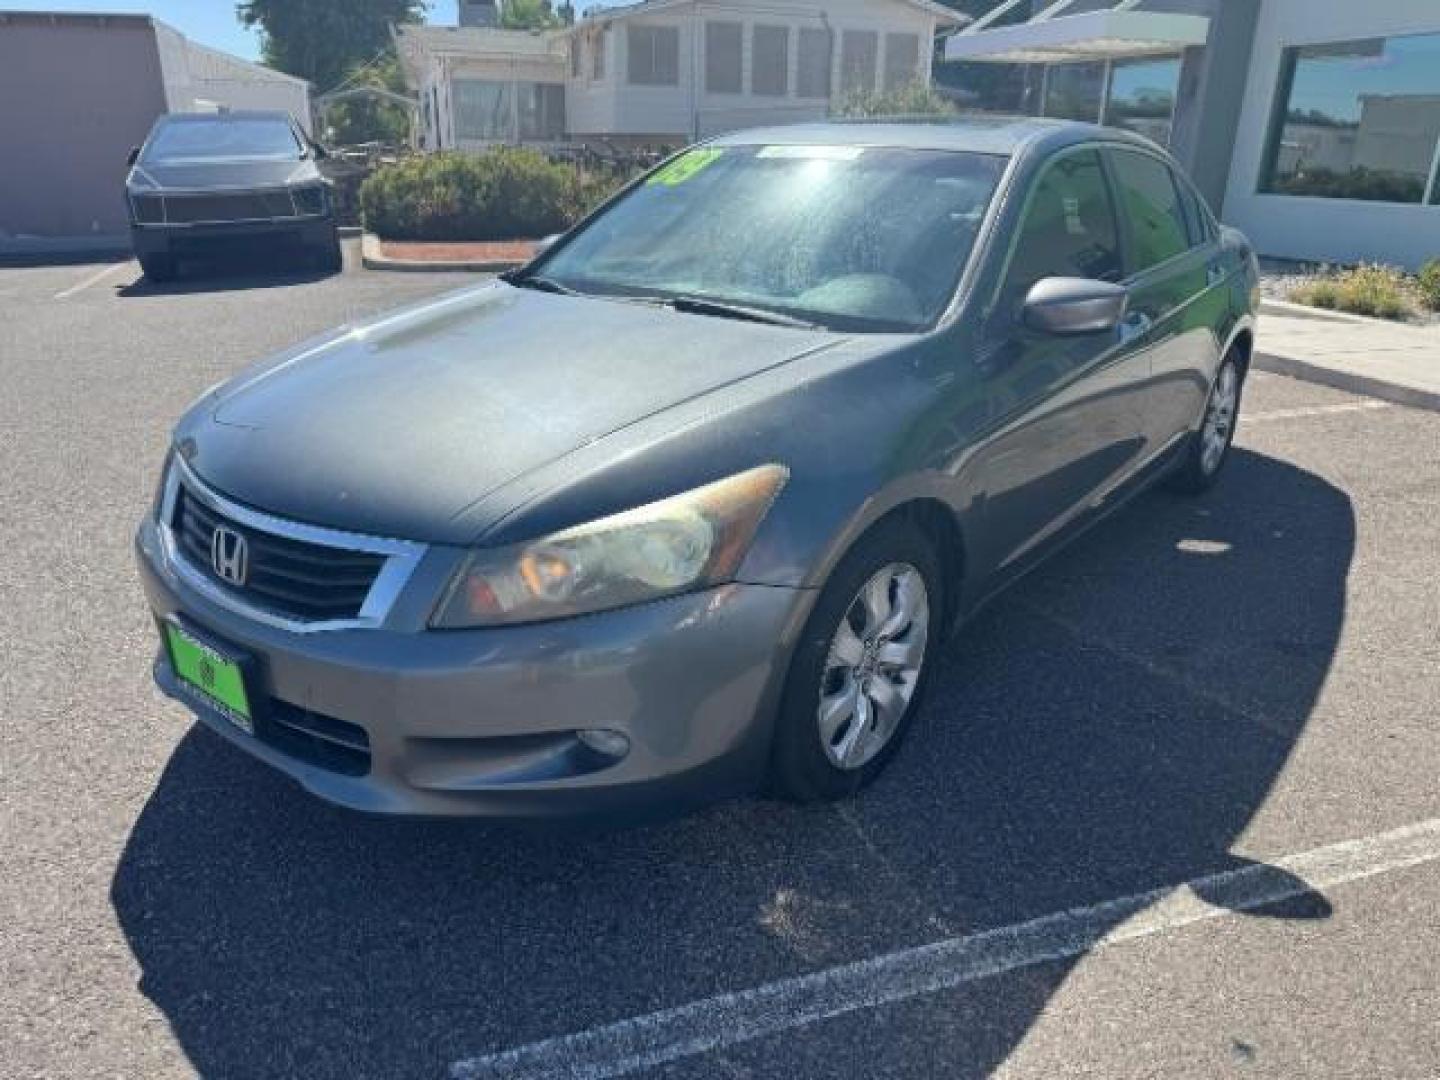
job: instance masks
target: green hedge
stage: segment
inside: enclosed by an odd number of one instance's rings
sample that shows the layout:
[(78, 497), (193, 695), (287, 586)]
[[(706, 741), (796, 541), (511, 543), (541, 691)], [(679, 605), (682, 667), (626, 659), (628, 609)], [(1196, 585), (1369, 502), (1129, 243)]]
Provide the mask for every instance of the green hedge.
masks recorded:
[(529, 148), (501, 147), (479, 154), (444, 152), (422, 155), (377, 170), (362, 186), (360, 197), (365, 228), (384, 238), (411, 240), (497, 240), (541, 237), (566, 229), (619, 185), (623, 178), (611, 173), (548, 160), (543, 154)]

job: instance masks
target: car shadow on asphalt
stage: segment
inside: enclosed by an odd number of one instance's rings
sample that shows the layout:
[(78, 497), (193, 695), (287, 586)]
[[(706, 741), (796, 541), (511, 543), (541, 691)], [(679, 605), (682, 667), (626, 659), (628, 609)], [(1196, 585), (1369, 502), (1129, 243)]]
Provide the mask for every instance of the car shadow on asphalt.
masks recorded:
[[(946, 937), (968, 934), (1250, 865), (1229, 852), (1264, 802), (1306, 726), (1338, 646), (1356, 530), (1349, 498), (1323, 480), (1276, 459), (1237, 449), (1218, 490), (1198, 501), (1148, 494), (998, 599), (949, 644), (927, 704), (889, 773), (854, 803), (794, 808), (756, 800), (725, 804), (675, 822), (600, 834), (367, 818), (324, 805), (200, 728), (183, 737), (130, 835), (112, 886), (113, 906), (142, 973), (140, 988), (164, 1014), (195, 1068), (204, 1076), (439, 1076), (456, 1060)], [(986, 1076), (1016, 1047), (1079, 958), (1036, 965), (900, 1009), (853, 1015), (842, 1057), (827, 1056), (824, 1075)], [(815, 1075), (804, 1029), (730, 1051), (759, 1074)], [(1325, 918), (1329, 904), (1313, 891), (1262, 913), (1277, 918)], [(677, 1075), (711, 1075), (703, 1058), (677, 1066)]]

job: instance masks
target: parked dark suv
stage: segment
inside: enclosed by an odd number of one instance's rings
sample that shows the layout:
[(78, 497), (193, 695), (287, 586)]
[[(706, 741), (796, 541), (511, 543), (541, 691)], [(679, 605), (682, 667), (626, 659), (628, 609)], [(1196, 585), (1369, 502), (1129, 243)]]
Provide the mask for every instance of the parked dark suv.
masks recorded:
[(285, 112), (246, 111), (215, 114), (171, 114), (158, 118), (143, 147), (132, 150), (126, 188), (134, 250), (148, 278), (163, 282), (176, 276), (180, 259), (226, 247), (259, 245), (303, 251), (320, 270), (337, 273), (342, 263), (331, 188), (316, 165), (324, 155)]

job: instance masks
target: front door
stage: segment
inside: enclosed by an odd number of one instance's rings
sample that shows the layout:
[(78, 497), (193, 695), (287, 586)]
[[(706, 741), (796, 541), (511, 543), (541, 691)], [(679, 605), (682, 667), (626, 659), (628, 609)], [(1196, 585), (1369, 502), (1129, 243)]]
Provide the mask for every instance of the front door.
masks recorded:
[(1001, 418), (971, 460), (973, 495), (981, 523), (970, 553), (980, 573), (1004, 572), (1080, 516), (1131, 472), (1144, 450), (1135, 392), (1150, 369), (1142, 347), (1126, 327), (1097, 334), (1059, 336), (1028, 329), (1020, 319), (1024, 298), (1037, 280), (1058, 276), (1087, 278), (1119, 283), (1125, 276), (1122, 240), (1109, 181), (1097, 149), (1083, 148), (1066, 150), (1044, 166), (1027, 196), (1006, 266), (986, 318), (980, 354), (988, 416)]

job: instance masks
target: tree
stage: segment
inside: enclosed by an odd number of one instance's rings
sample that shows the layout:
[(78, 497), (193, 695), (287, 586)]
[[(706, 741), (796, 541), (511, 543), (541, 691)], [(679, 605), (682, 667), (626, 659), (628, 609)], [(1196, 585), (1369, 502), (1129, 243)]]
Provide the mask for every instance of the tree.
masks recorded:
[(263, 60), (275, 69), (310, 80), (322, 93), (338, 85), (353, 66), (370, 60), (390, 45), (390, 27), (396, 24), (422, 20), (425, 9), (424, 0), (243, 0), (237, 6), (237, 16), (244, 26), (261, 29)]
[[(400, 104), (376, 97), (351, 97), (332, 103), (324, 114), (328, 140), (340, 145), (351, 145), (372, 141), (401, 145), (407, 141), (412, 121), (412, 111)], [(403, 95), (407, 92), (405, 78), (398, 59), (392, 50), (374, 62), (354, 65), (345, 77), (345, 88), (386, 90)]]
[(500, 11), (499, 22), (501, 28), (515, 30), (541, 30), (559, 27), (562, 23), (552, 7), (550, 0), (503, 0)]

